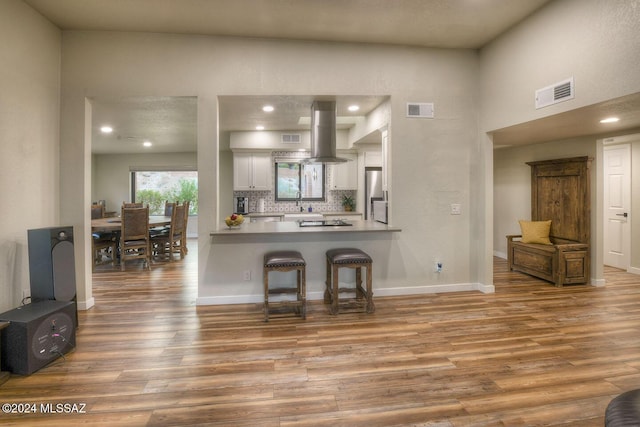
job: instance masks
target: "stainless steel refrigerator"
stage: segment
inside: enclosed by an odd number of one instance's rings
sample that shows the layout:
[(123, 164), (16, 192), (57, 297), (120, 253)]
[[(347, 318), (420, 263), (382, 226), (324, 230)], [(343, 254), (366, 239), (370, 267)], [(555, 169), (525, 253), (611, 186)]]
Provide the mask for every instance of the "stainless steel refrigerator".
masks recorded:
[(373, 206), (373, 202), (383, 200), (382, 181), (382, 168), (378, 167), (367, 167), (365, 170), (365, 200), (364, 219), (372, 219)]

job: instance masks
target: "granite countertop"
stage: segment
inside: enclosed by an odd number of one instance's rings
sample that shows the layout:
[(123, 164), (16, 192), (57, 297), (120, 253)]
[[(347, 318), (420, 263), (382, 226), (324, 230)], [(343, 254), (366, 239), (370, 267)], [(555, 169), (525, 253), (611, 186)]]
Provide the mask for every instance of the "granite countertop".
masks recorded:
[(358, 220), (348, 221), (352, 226), (330, 226), (308, 227), (300, 227), (297, 222), (293, 221), (277, 222), (255, 222), (245, 221), (239, 228), (229, 228), (223, 222), (218, 229), (210, 233), (211, 236), (219, 236), (240, 235), (244, 236), (255, 235), (295, 234), (316, 233), (349, 233), (372, 232), (401, 232), (400, 228), (373, 221)]

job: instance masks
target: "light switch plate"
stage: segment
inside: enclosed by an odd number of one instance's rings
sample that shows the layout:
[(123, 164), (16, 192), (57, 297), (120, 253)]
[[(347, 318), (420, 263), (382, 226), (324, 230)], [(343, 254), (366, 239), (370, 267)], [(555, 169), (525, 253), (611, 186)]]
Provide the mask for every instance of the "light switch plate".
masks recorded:
[(459, 204), (452, 204), (450, 205), (451, 211), (451, 215), (460, 215), (461, 213), (461, 205)]

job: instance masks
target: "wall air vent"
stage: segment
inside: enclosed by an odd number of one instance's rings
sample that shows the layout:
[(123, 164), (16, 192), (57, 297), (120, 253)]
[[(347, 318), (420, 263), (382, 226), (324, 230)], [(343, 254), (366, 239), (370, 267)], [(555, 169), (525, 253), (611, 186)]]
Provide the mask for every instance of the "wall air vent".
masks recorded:
[(407, 103), (406, 117), (423, 118), (434, 118), (434, 103)]
[(574, 82), (573, 77), (538, 90), (535, 93), (535, 108), (538, 109), (574, 98)]
[(281, 134), (281, 142), (285, 144), (297, 144), (301, 143), (301, 134)]

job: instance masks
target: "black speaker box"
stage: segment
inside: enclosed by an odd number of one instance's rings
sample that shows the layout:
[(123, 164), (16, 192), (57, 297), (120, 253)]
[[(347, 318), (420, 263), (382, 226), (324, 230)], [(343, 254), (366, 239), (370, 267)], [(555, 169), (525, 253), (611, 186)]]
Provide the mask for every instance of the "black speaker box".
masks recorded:
[[(46, 300), (69, 301), (76, 302), (75, 260), (73, 238), (73, 227), (69, 226), (56, 227), (28, 230), (28, 246), (30, 281), (31, 301), (36, 302)], [(74, 323), (77, 327), (77, 313), (74, 317)]]
[(29, 375), (71, 350), (75, 345), (75, 328), (73, 319), (76, 313), (76, 302), (66, 301), (45, 300), (28, 304), (0, 314), (0, 321), (8, 321), (9, 325), (1, 331), (1, 351), (2, 369), (16, 374)]

